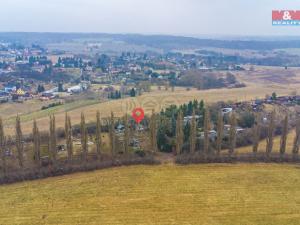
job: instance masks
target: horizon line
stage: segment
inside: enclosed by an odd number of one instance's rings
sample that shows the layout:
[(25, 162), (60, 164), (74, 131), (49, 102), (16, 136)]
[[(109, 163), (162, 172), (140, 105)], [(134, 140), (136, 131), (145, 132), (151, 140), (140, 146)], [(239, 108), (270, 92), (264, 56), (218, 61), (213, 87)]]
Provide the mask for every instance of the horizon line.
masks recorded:
[(292, 38), (299, 37), (300, 39), (299, 35), (295, 35), (289, 34), (290, 35), (276, 34), (251, 34), (247, 35), (239, 34), (192, 34), (160, 33), (148, 33), (126, 32), (109, 32), (87, 31), (68, 31), (70, 32), (62, 31), (0, 31), (0, 33), (17, 33), (48, 34), (96, 34), (117, 35), (130, 35), (151, 36), (169, 36), (178, 37), (197, 38), (201, 38), (205, 37), (207, 38), (211, 37), (240, 38), (245, 38), (250, 37), (248, 38), (271, 37), (294, 37)]

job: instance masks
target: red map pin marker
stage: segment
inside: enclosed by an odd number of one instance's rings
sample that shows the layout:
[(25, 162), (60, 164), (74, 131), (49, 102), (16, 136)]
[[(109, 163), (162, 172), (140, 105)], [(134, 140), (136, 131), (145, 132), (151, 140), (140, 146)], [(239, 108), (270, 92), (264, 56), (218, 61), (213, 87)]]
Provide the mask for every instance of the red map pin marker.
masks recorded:
[(140, 124), (139, 123), (144, 119), (145, 113), (144, 115), (144, 110), (141, 108), (137, 108), (135, 109), (134, 109), (132, 113), (132, 117), (135, 119), (136, 123)]

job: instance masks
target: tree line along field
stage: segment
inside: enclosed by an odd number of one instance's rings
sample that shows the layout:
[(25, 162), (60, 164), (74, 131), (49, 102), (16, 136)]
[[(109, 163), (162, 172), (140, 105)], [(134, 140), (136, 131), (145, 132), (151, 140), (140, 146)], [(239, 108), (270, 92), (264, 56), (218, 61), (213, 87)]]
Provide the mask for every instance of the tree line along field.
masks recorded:
[[(67, 121), (71, 119), (70, 115), (64, 115), (65, 130), (51, 130), (51, 125), (49, 134), (44, 133), (42, 139), (38, 130), (36, 133), (33, 128), (33, 135), (28, 137), (27, 141), (35, 143), (23, 144), (22, 129), (20, 125), (18, 116), (16, 126), (17, 134), (15, 138), (15, 147), (13, 141), (9, 137), (5, 138), (3, 134), (7, 135), (5, 131), (1, 130), (3, 146), (6, 142), (8, 146), (3, 155), (3, 173), (10, 172), (4, 175), (2, 183), (6, 183), (29, 179), (69, 173), (70, 166), (73, 170), (77, 166), (82, 165), (91, 159), (94, 161), (94, 152), (97, 159), (102, 158), (100, 148), (104, 148), (109, 150), (109, 156), (114, 160), (116, 156), (124, 155), (129, 157), (128, 153), (133, 153), (139, 156), (136, 151), (132, 152), (128, 151), (131, 142), (136, 138), (131, 126), (128, 126), (128, 118), (116, 118), (112, 115), (108, 120), (104, 118), (104, 127), (101, 127), (100, 114), (97, 114), (97, 125), (95, 131), (88, 131), (84, 114), (81, 114), (80, 138), (78, 134), (78, 128), (72, 127)], [(177, 163), (196, 162), (195, 160), (199, 160), (199, 154), (201, 154), (201, 162), (223, 162), (232, 161), (234, 156), (236, 161), (245, 160), (245, 156), (242, 155), (243, 159), (236, 158), (239, 153), (250, 153), (251, 149), (247, 146), (240, 151), (236, 151), (237, 139), (237, 119), (234, 112), (230, 117), (229, 122), (230, 129), (226, 135), (223, 130), (224, 116), (219, 112), (216, 132), (218, 136), (213, 142), (209, 136), (211, 119), (209, 106), (204, 109), (204, 102), (200, 103), (196, 101), (193, 103), (185, 105), (187, 110), (171, 107), (174, 118), (176, 118), (176, 131), (167, 131), (168, 126), (167, 117), (158, 118), (156, 113), (152, 114), (150, 120), (145, 119), (145, 127), (150, 129), (150, 139), (142, 149), (150, 152), (157, 152), (157, 146), (162, 151), (168, 152), (172, 151), (180, 156), (189, 152), (188, 158), (184, 157), (175, 158)], [(264, 136), (258, 135), (257, 141), (253, 141), (255, 132), (251, 132), (246, 133), (248, 139), (243, 140), (244, 145), (240, 141), (238, 146), (242, 146), (257, 143), (261, 139), (267, 138), (272, 141), (272, 145), (267, 146), (262, 142), (258, 148), (259, 152), (266, 153), (264, 157), (256, 157), (257, 150), (253, 150), (253, 155), (246, 161), (250, 163), (254, 155), (255, 160), (262, 161), (266, 160), (271, 161), (277, 158), (270, 158), (270, 154), (274, 152), (276, 157), (279, 156), (278, 151), (280, 148), (280, 162), (290, 160), (293, 153), (293, 160), (297, 160), (299, 151), (299, 130), (294, 137), (290, 136), (286, 138), (282, 136), (281, 139), (288, 140), (287, 148), (279, 145), (279, 137), (273, 146), (273, 141), (276, 127), (275, 120), (275, 111), (272, 111), (269, 119), (268, 125), (264, 127)], [(198, 126), (200, 121), (196, 122), (195, 111), (200, 115), (204, 112), (204, 126), (203, 124), (204, 136), (203, 141), (199, 141), (199, 131)], [(115, 128), (116, 123), (120, 123), (120, 121), (126, 122), (124, 136), (116, 139)], [(44, 160), (47, 160), (47, 165), (52, 163), (55, 164), (59, 163), (59, 167), (55, 166), (54, 171), (48, 170), (45, 176), (44, 169), (40, 175), (39, 166), (45, 166)], [(96, 139), (103, 135), (97, 135), (93, 136), (94, 132), (106, 133), (108, 128), (109, 134), (109, 141), (101, 142)], [(188, 126), (182, 127), (184, 121), (183, 116), (191, 115), (190, 107), (191, 105), (193, 113), (192, 120)], [(286, 117), (286, 129), (283, 128), (280, 135), (288, 134), (289, 127), (288, 114)], [(68, 141), (72, 142), (76, 138), (76, 146), (73, 153), (72, 147), (68, 147)], [(25, 174), (22, 168), (32, 168), (36, 175), (31, 171)], [(67, 149), (67, 161), (64, 161), (66, 157), (63, 158), (61, 153)], [(74, 156), (81, 158), (80, 162), (75, 159), (75, 166), (72, 158)], [(156, 128), (159, 121), (166, 128)], [(297, 130), (300, 125), (297, 118), (296, 124)], [(56, 127), (56, 119), (52, 115), (53, 121)], [(160, 134), (163, 129), (166, 129), (162, 136)], [(81, 171), (88, 170), (84, 166)], [(22, 170), (14, 171), (17, 167)], [(87, 145), (91, 140), (91, 147)], [(5, 164), (8, 157), (9, 164)], [(63, 147), (58, 146), (57, 143), (63, 145)], [(283, 157), (286, 152), (288, 157)], [(159, 114), (163, 117), (163, 111)], [(93, 123), (96, 120), (95, 115), (94, 116)], [(222, 150), (222, 158), (219, 157)], [(56, 171), (60, 167), (61, 172)], [(171, 112), (169, 107), (166, 111)], [(15, 165), (18, 160), (19, 166)], [(65, 138), (66, 143), (61, 139)], [(260, 123), (256, 118), (256, 123)], [(169, 137), (164, 134), (169, 133)], [(117, 143), (120, 147), (115, 147)], [(95, 153), (95, 147), (97, 147), (97, 151)], [(24, 167), (24, 162), (28, 165)], [(81, 150), (78, 146), (82, 146)], [(132, 137), (129, 136), (132, 132)], [(252, 139), (249, 143), (249, 138)], [(171, 120), (173, 126), (173, 120)], [(175, 138), (173, 142), (172, 138)]]
[[(137, 103), (135, 106), (138, 106), (138, 98), (137, 98), (134, 99), (123, 99), (125, 100), (121, 101), (120, 106), (121, 107), (118, 111), (119, 114), (121, 114), (125, 107), (126, 112), (130, 112), (126, 107), (130, 106), (131, 107), (130, 103), (136, 103), (136, 102), (133, 101), (137, 100)], [(168, 104), (173, 104), (175, 103), (170, 101), (172, 100), (176, 100), (175, 98), (171, 99), (169, 99), (165, 98), (169, 101), (163, 101), (157, 100), (156, 105), (154, 104), (153, 103), (152, 107), (160, 107), (164, 108)], [(88, 112), (85, 117), (86, 119), (87, 117), (87, 122), (91, 122), (89, 121), (95, 122), (95, 115), (91, 114), (92, 109), (96, 104), (92, 104), (89, 106), (86, 107), (90, 107)], [(58, 125), (58, 127), (65, 123), (65, 114), (64, 112), (60, 112), (63, 113), (63, 118), (59, 118), (57, 119), (60, 115), (61, 114), (56, 115), (56, 126)], [(38, 126), (39, 130), (41, 131), (48, 130), (49, 128), (49, 120), (48, 116), (44, 119), (46, 123), (46, 126), (41, 126), (39, 123)], [(28, 131), (32, 132), (32, 124), (28, 123), (28, 127), (25, 121), (25, 125), (24, 127), (24, 122), (22, 125), (22, 132), (26, 134), (28, 133), (25, 131), (30, 130)], [(72, 118), (72, 125), (74, 125), (74, 117), (72, 117), (72, 112), (76, 111), (77, 109), (70, 111), (68, 116), (71, 118)], [(172, 93), (189, 92), (186, 90), (180, 89), (176, 91), (178, 92), (173, 91), (169, 92)], [(160, 99), (158, 98), (153, 98), (154, 94), (161, 94), (158, 92), (154, 92), (156, 93), (149, 93), (152, 94), (152, 98), (150, 98), (150, 100), (154, 101), (154, 99)], [(78, 118), (80, 114), (79, 111), (75, 117), (75, 124), (78, 124), (77, 118)], [(8, 130), (6, 126), (4, 129), (6, 135), (10, 135), (9, 128)], [(264, 151), (262, 150), (267, 148), (266, 147), (261, 145), (259, 148), (260, 151)], [(289, 145), (286, 152), (287, 153), (291, 153), (291, 149)], [(27, 145), (27, 150), (29, 149), (29, 152), (32, 152), (30, 148), (32, 148), (32, 146), (30, 144), (28, 147)], [(105, 104), (112, 104), (115, 102), (111, 101), (109, 102), (102, 103)], [(279, 147), (275, 145), (274, 148), (274, 150), (278, 150), (280, 148)], [(146, 98), (150, 96), (143, 96), (139, 97), (140, 98), (144, 97), (144, 99), (148, 99)], [(84, 107), (80, 107), (81, 105), (81, 103), (80, 102), (79, 107), (79, 109), (82, 109)], [(289, 143), (291, 142), (292, 138), (289, 138)], [(123, 104), (126, 100), (128, 102), (124, 104)], [(55, 113), (51, 111), (47, 113)], [(178, 149), (182, 149), (182, 146), (178, 148)], [(164, 92), (162, 93), (167, 93), (167, 90)], [(153, 109), (154, 108), (149, 108), (149, 110)], [(70, 109), (75, 109), (71, 107), (70, 107)], [(94, 108), (94, 110), (97, 110), (97, 108)], [(92, 138), (93, 137), (88, 138), (91, 140)], [(278, 140), (276, 144), (278, 144), (279, 141)], [(54, 148), (52, 148), (50, 149), (55, 149), (56, 145)], [(177, 140), (179, 139), (176, 136)], [(235, 149), (235, 146), (232, 148)], [(246, 149), (250, 149), (248, 148), (243, 148)], [(117, 150), (121, 151), (120, 149)], [(107, 107), (104, 108), (107, 109)], [(103, 114), (100, 115), (103, 116)], [(19, 152), (18, 155), (20, 155)], [(66, 107), (67, 108), (70, 106)], [(177, 150), (177, 145), (176, 148)]]
[[(295, 130), (293, 130), (288, 134), (287, 138), (286, 151), (286, 153), (291, 154), (292, 152), (294, 139), (295, 137)], [(274, 147), (272, 152), (277, 153), (279, 153), (280, 145), (280, 136), (276, 136), (274, 139), (274, 144), (273, 142)], [(247, 146), (245, 147), (241, 147), (236, 150), (237, 153), (251, 153), (252, 151), (252, 146)], [(262, 140), (259, 144), (258, 152), (265, 152), (266, 148), (266, 140)]]
[(0, 224), (22, 224), (26, 225), (43, 224), (175, 224), (248, 225), (266, 225), (298, 224), (300, 217), (300, 189), (299, 166), (295, 165), (259, 164), (221, 164), (176, 166), (171, 164), (156, 166), (132, 166), (77, 174), (29, 182), (19, 183), (0, 187)]
[[(108, 120), (101, 121), (99, 111), (97, 115), (94, 130), (89, 129), (85, 121), (85, 115), (81, 113), (81, 121), (78, 136), (78, 128), (72, 127), (71, 118), (67, 113), (65, 117), (65, 129), (61, 131), (56, 130), (55, 116), (50, 116), (50, 125), (49, 134), (40, 134), (36, 122), (34, 122), (32, 136), (27, 140), (23, 138), (19, 117), (17, 117), (15, 143), (10, 137), (6, 136), (0, 119), (0, 143), (2, 147), (1, 166), (3, 173), (0, 183), (8, 183), (34, 179), (40, 179), (46, 177), (110, 167), (110, 166), (138, 164), (156, 164), (155, 157), (159, 150), (163, 152), (172, 152), (176, 155), (175, 162), (181, 164), (217, 162), (265, 162), (299, 162), (300, 119), (293, 117), (296, 130), (292, 137), (288, 136), (290, 120), (287, 112), (282, 121), (276, 120), (276, 111), (272, 110), (271, 114), (267, 117), (268, 125), (263, 125), (260, 113), (256, 113), (252, 128), (242, 135), (237, 132), (237, 117), (235, 111), (226, 117), (217, 109), (216, 133), (217, 137), (211, 140), (210, 133), (211, 115), (212, 111), (201, 102), (193, 101), (178, 108), (173, 106), (158, 115), (153, 112), (150, 119), (146, 118), (142, 134), (133, 120), (129, 120), (128, 115), (121, 118), (124, 130), (116, 129), (116, 119), (113, 112)], [(236, 151), (236, 146), (244, 146), (253, 144), (252, 153), (248, 146), (241, 151)], [(192, 110), (192, 120), (185, 124), (183, 116), (189, 115)], [(229, 120), (230, 129), (225, 134), (224, 125), (225, 120)], [(280, 128), (280, 145), (278, 137), (274, 144), (275, 131)], [(203, 113), (203, 121), (196, 121), (196, 111), (198, 116)], [(203, 133), (199, 138), (199, 128), (203, 122)], [(267, 145), (258, 142), (266, 138)], [(171, 120), (167, 122), (169, 114), (173, 115)], [(157, 163), (162, 161), (159, 157)]]

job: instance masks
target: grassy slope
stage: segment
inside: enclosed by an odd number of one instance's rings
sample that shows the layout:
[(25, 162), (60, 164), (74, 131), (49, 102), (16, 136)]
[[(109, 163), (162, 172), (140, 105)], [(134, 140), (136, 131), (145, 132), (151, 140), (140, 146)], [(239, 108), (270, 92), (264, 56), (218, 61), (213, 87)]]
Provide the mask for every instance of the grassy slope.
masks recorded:
[[(146, 93), (142, 96), (135, 98), (130, 98), (101, 103), (97, 104), (93, 103), (85, 105), (80, 105), (72, 108), (68, 108), (68, 105), (62, 106), (58, 108), (51, 109), (56, 115), (57, 126), (61, 128), (64, 124), (65, 112), (67, 110), (72, 118), (73, 125), (79, 123), (80, 119), (80, 113), (85, 112), (87, 120), (92, 122), (95, 118), (96, 111), (99, 110), (102, 116), (105, 117), (109, 116), (111, 111), (115, 112), (115, 116), (123, 116), (126, 112), (129, 113), (136, 107), (144, 107), (147, 113), (154, 109), (158, 112), (163, 108), (169, 105), (174, 104), (180, 105), (194, 99), (203, 100), (207, 102), (216, 102), (221, 100), (226, 101), (230, 100), (235, 101), (241, 101), (254, 99), (257, 97), (263, 97), (267, 93), (271, 93), (275, 90), (280, 94), (287, 94), (292, 91), (289, 89), (281, 89), (277, 87), (261, 87), (249, 86), (249, 87), (238, 89), (218, 89), (198, 91), (196, 90), (187, 91), (184, 89), (179, 88), (175, 92), (167, 91), (157, 91), (149, 93)], [(49, 112), (45, 111), (46, 112), (35, 112), (27, 114), (22, 118), (23, 122), (23, 132), (28, 133), (32, 131), (32, 119), (36, 117), (40, 130), (45, 130), (49, 128), (48, 117)], [(15, 114), (10, 114), (10, 120), (5, 121), (6, 132), (9, 134), (14, 134), (14, 120)]]
[(176, 166), (172, 165), (150, 166), (136, 166), (98, 171), (17, 184), (0, 187), (0, 224), (135, 224), (220, 224), (224, 225), (245, 224), (259, 224), (263, 225), (282, 224), (299, 224), (300, 214), (300, 187), (299, 166), (291, 165), (239, 164), (241, 165), (214, 165)]
[(0, 115), (3, 117), (7, 134), (14, 134), (14, 121), (17, 114), (22, 114), (23, 130), (25, 134), (32, 132), (32, 119), (37, 119), (40, 130), (48, 130), (49, 127), (48, 116), (51, 112), (56, 114), (57, 127), (64, 127), (65, 111), (69, 112), (73, 124), (79, 124), (81, 111), (85, 112), (88, 121), (94, 121), (96, 112), (98, 109), (103, 117), (108, 117), (113, 110), (116, 116), (123, 116), (126, 112), (131, 113), (132, 109), (136, 107), (143, 107), (147, 112), (151, 112), (154, 108), (157, 112), (171, 104), (175, 104), (179, 105), (195, 99), (202, 100), (209, 103), (220, 101), (242, 101), (265, 97), (266, 94), (270, 94), (275, 91), (279, 95), (284, 95), (291, 94), (291, 92), (299, 90), (300, 86), (300, 68), (290, 68), (289, 71), (297, 76), (292, 77), (291, 83), (281, 82), (273, 82), (264, 78), (267, 75), (286, 73), (285, 69), (278, 67), (258, 67), (254, 72), (250, 73), (247, 71), (235, 73), (239, 80), (247, 84), (247, 87), (235, 89), (222, 89), (200, 90), (193, 89), (187, 92), (185, 88), (176, 88), (175, 92), (154, 89), (153, 92), (145, 93), (141, 96), (134, 98), (123, 99), (106, 102), (98, 103), (92, 100), (75, 102), (43, 111), (39, 111), (42, 103), (35, 101), (24, 104), (7, 104), (0, 108)]
[[(293, 144), (295, 136), (295, 130), (292, 130), (288, 135), (287, 139), (286, 152), (292, 154)], [(276, 136), (274, 139), (273, 146), (273, 151), (271, 152), (280, 152), (280, 141), (281, 137), (280, 136)], [(237, 152), (240, 153), (247, 153), (252, 152), (253, 147), (250, 145), (251, 146), (242, 147), (237, 149)], [(266, 140), (262, 140), (259, 144), (259, 152), (265, 152), (266, 150)]]

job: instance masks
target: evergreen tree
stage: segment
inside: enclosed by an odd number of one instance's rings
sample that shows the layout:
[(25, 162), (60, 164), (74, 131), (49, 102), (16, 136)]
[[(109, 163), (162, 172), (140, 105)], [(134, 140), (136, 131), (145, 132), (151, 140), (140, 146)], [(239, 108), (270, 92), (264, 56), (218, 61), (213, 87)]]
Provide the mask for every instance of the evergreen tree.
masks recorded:
[(80, 125), (81, 137), (82, 155), (83, 159), (86, 163), (87, 160), (88, 154), (88, 134), (85, 121), (85, 116), (83, 112), (81, 114), (81, 121)]
[(45, 90), (44, 86), (39, 84), (37, 90), (38, 93), (44, 92)]
[(33, 139), (34, 147), (33, 145), (34, 149), (34, 160), (36, 165), (39, 166), (41, 165), (41, 156), (40, 149), (41, 151), (40, 146), (40, 136), (39, 129), (38, 129), (36, 120), (34, 120), (33, 125)]
[(220, 112), (218, 116), (217, 129), (217, 144), (216, 148), (217, 152), (217, 155), (221, 155), (220, 154), (222, 147), (223, 136), (224, 128), (223, 116), (221, 112)]
[(210, 116), (209, 109), (207, 108), (205, 109), (204, 124), (204, 153), (205, 155), (209, 153), (209, 146), (210, 142), (209, 138), (210, 124)]
[(187, 106), (187, 111), (188, 115), (191, 115), (192, 114), (194, 109), (192, 101), (190, 101)]
[(177, 155), (181, 154), (183, 144), (184, 140), (183, 127), (183, 120), (182, 111), (180, 110), (177, 117), (176, 126), (176, 151)]
[(62, 58), (60, 56), (58, 59), (58, 66), (60, 67), (62, 64)]
[(193, 154), (194, 154), (196, 146), (196, 134), (197, 130), (196, 121), (195, 111), (193, 109), (192, 118), (190, 130), (190, 153)]
[[(151, 139), (154, 138), (156, 138), (158, 147), (160, 151), (165, 152), (170, 152), (172, 147), (169, 143), (168, 134), (167, 136), (168, 130), (168, 124), (167, 117), (163, 116), (158, 116), (160, 117), (156, 120), (159, 120), (159, 124), (155, 123), (154, 126), (158, 126), (157, 127), (156, 137), (153, 135), (152, 134)], [(155, 145), (154, 143), (154, 147), (156, 147)], [(155, 144), (155, 141), (151, 141), (154, 142)], [(156, 118), (158, 117), (157, 115)], [(155, 129), (151, 129), (153, 130)], [(152, 130), (153, 133), (154, 134), (154, 133)]]
[(102, 139), (101, 134), (102, 136), (101, 128), (101, 124), (100, 113), (101, 112), (97, 111), (96, 118), (97, 122), (96, 120), (96, 146), (97, 158), (100, 159), (101, 157), (101, 151)]
[(273, 91), (271, 98), (272, 100), (276, 100), (277, 98), (277, 94), (274, 92)]
[[(177, 121), (176, 120), (176, 116), (174, 111), (172, 111), (172, 114), (170, 122), (170, 136), (174, 137), (175, 135), (176, 137), (176, 125)], [(176, 108), (175, 110), (178, 115)]]
[(16, 147), (18, 156), (18, 160), (20, 168), (23, 168), (24, 166), (24, 149), (23, 140), (23, 136), (21, 128), (21, 123), (19, 115), (17, 115), (16, 120)]
[(202, 99), (199, 104), (199, 109), (202, 110), (204, 109), (204, 101)]
[(280, 154), (283, 155), (285, 154), (287, 141), (288, 131), (288, 115), (286, 114), (284, 119), (283, 121), (283, 125), (281, 137), (280, 144)]
[(273, 143), (275, 127), (275, 111), (273, 111), (270, 116), (270, 117), (269, 121), (270, 120), (268, 129), (266, 143), (267, 141), (266, 149), (266, 153), (268, 157), (272, 151), (273, 147)]
[(137, 96), (136, 95), (136, 92), (134, 88), (132, 88), (130, 92), (130, 96), (133, 97)]
[(63, 84), (64, 83), (60, 82), (58, 84), (58, 92), (64, 92), (64, 89)]
[(230, 123), (229, 140), (229, 157), (230, 155), (231, 157), (234, 152), (236, 145), (236, 130), (237, 122), (236, 118), (235, 113), (233, 113), (231, 114)]

